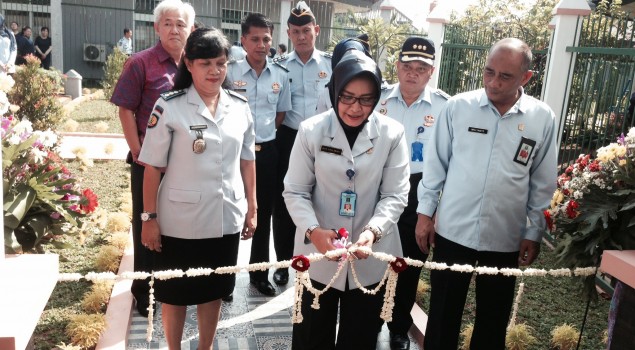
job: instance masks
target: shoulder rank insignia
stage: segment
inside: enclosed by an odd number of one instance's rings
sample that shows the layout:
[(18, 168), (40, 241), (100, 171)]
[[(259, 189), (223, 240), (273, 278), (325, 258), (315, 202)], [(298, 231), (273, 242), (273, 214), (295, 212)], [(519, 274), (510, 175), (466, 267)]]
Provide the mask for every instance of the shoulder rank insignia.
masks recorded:
[(273, 64), (283, 70), (288, 73), (290, 71), (278, 61), (277, 62), (274, 58), (273, 63)]
[(446, 99), (452, 98), (451, 97), (451, 96), (442, 90), (438, 89), (434, 92), (438, 95)]
[(164, 108), (163, 107), (159, 105), (155, 105), (154, 108), (153, 112), (157, 112), (159, 114), (157, 115), (162, 115), (162, 114), (164, 110)]
[(234, 91), (225, 89), (227, 90), (224, 91), (230, 95), (239, 99), (245, 102), (248, 102), (247, 98), (240, 94)]
[(273, 63), (278, 63), (284, 61), (288, 59), (288, 55), (285, 54), (285, 55), (280, 56), (273, 59)]
[(166, 101), (167, 101), (173, 98), (186, 94), (186, 90), (171, 90), (173, 91), (168, 91), (160, 94), (161, 97)]
[(326, 52), (322, 52), (322, 56), (326, 58), (331, 59), (332, 57), (332, 53)]

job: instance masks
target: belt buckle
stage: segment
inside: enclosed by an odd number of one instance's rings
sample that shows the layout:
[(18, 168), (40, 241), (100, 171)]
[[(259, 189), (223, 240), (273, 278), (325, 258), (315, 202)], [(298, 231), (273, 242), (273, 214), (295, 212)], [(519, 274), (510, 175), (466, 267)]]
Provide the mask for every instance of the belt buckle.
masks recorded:
[(255, 146), (255, 150), (256, 152), (261, 151), (262, 147), (261, 145), (256, 144)]

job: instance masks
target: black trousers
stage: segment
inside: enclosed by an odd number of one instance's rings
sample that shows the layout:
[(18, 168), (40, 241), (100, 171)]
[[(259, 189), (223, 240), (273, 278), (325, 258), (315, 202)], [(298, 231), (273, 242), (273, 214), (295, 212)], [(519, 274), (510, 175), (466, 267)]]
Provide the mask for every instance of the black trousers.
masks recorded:
[[(457, 349), (463, 311), (472, 274), (457, 272), (432, 270), (431, 275), (431, 292), (429, 314), (424, 343), (424, 349), (429, 350), (453, 350)], [(516, 278), (499, 275), (476, 275), (476, 317), (470, 346), (470, 350), (504, 350), (506, 330), (513, 304)], [(436, 262), (444, 262), (449, 265), (456, 264), (466, 264), (502, 268), (518, 268), (518, 252), (507, 253), (503, 252), (479, 251), (462, 246), (447, 239), (437, 234), (435, 240), (435, 246), (432, 260)]]
[[(389, 330), (394, 333), (403, 335), (407, 334), (413, 322), (412, 317), (410, 313), (416, 299), (416, 293), (422, 267), (409, 266), (406, 270), (401, 272), (398, 277), (393, 311), (392, 320), (388, 325)], [(418, 217), (416, 211), (418, 203), (417, 194), (417, 187), (422, 177), (421, 173), (410, 175), (410, 190), (408, 196), (408, 204), (401, 216), (398, 222), (398, 226), (403, 253), (403, 256), (422, 261), (427, 261), (428, 254), (423, 253), (416, 242), (415, 229)]]
[[(132, 162), (132, 157), (129, 153), (127, 162), (130, 164), (131, 178), (132, 210), (132, 227), (134, 255), (134, 271), (140, 271), (151, 272), (153, 264), (153, 253), (142, 245), (141, 237), (142, 221), (141, 223), (140, 215), (143, 210), (143, 183), (145, 167), (136, 163)], [(149, 278), (144, 280), (135, 279), (132, 283), (131, 291), (136, 300), (140, 303), (147, 303), (149, 296)]]
[[(348, 350), (352, 349), (359, 350), (376, 350), (377, 337), (384, 322), (380, 316), (385, 286), (375, 295), (366, 294), (357, 289), (341, 291), (331, 288), (319, 297), (320, 308), (316, 310), (310, 307), (313, 301), (313, 294), (304, 290), (302, 297), (302, 308), (303, 322), (293, 325), (292, 350)], [(326, 286), (311, 279), (314, 288), (322, 289)], [(336, 343), (336, 330), (338, 311), (339, 309), (339, 329)], [(365, 287), (369, 289), (375, 288), (377, 284)]]
[[(257, 218), (257, 228), (252, 239), (250, 260), (249, 264), (264, 262), (269, 262), (269, 248), (271, 225), (271, 218), (274, 200), (276, 193), (278, 154), (273, 140), (262, 144), (256, 144), (261, 149), (256, 152), (256, 191), (258, 207)], [(257, 281), (266, 281), (268, 278), (268, 270), (263, 271), (254, 271), (250, 272), (250, 278)]]
[(283, 125), (277, 130), (276, 137), (276, 146), (279, 155), (278, 162), (277, 184), (273, 212), (273, 224), (274, 246), (278, 262), (279, 261), (292, 259), (293, 254), (294, 244), (294, 239), (296, 227), (291, 218), (288, 211), (282, 195), (284, 188), (283, 180), (289, 167), (289, 157), (298, 131)]

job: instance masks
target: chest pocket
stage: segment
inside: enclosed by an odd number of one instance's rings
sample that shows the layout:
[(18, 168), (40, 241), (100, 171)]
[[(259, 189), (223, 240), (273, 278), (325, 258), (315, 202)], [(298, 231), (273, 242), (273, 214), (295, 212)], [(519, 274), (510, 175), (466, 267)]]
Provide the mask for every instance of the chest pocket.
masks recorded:
[(267, 98), (268, 98), (268, 102), (272, 104), (277, 104), (277, 103), (279, 99), (279, 93), (271, 92), (269, 92)]

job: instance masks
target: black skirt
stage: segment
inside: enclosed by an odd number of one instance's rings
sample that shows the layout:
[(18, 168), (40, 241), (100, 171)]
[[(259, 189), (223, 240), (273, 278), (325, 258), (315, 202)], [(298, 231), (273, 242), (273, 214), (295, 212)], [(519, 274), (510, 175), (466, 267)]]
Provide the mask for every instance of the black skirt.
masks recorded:
[[(227, 266), (235, 266), (237, 262), (240, 234), (229, 234), (221, 238), (199, 239), (184, 239), (165, 236), (161, 236), (162, 252), (154, 254), (155, 258), (154, 271), (181, 269), (184, 273), (190, 268), (215, 268)], [(219, 299), (232, 293), (235, 285), (235, 274), (219, 274), (213, 273), (208, 276), (174, 278), (166, 280), (155, 280), (154, 288), (156, 301), (173, 305), (197, 305)]]

